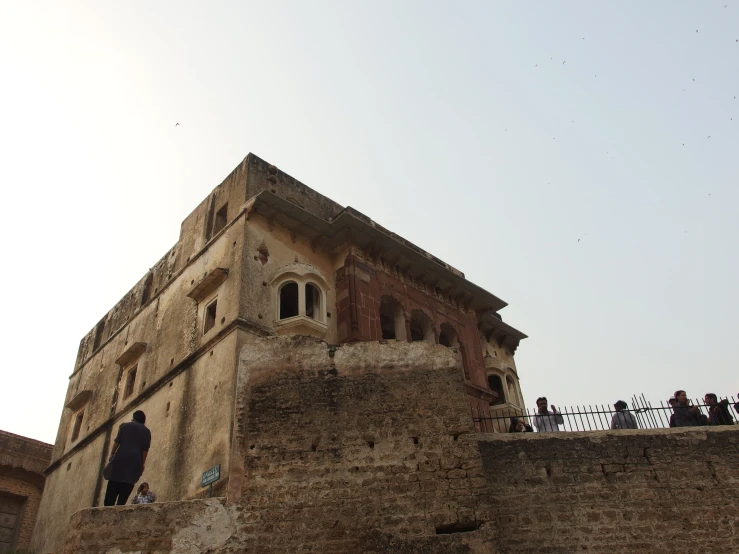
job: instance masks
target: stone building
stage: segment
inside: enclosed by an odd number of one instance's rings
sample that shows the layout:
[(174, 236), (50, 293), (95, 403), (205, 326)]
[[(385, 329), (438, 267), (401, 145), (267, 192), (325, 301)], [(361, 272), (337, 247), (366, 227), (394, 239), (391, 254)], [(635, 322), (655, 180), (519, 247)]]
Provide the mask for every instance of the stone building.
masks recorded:
[[(520, 408), (524, 404), (513, 353), (525, 335), (502, 321), (499, 312), (507, 303), (465, 279), (463, 273), (383, 227), (356, 210), (338, 205), (250, 153), (236, 169), (183, 221), (178, 242), (82, 339), (69, 385), (33, 539), (39, 552), (59, 551), (71, 515), (81, 509), (101, 505), (105, 484), (101, 476), (117, 429), (137, 409), (144, 410), (153, 438), (144, 476), (163, 502), (203, 497), (200, 478), (204, 470), (220, 464), (222, 478), (214, 485), (217, 496), (235, 495), (233, 481), (241, 488), (245, 473), (238, 437), (242, 436), (243, 412), (237, 408), (240, 391), (240, 359), (262, 336), (309, 335), (333, 345), (374, 341), (427, 342), (446, 347), (460, 358), (460, 398), (465, 397), (470, 416), (501, 408)], [(383, 362), (370, 355), (360, 362), (369, 367)], [(288, 349), (278, 353), (289, 364), (293, 353)]]
[(51, 461), (52, 445), (3, 431), (0, 431), (0, 552), (10, 549), (22, 550), (29, 546), (44, 485), (44, 471)]

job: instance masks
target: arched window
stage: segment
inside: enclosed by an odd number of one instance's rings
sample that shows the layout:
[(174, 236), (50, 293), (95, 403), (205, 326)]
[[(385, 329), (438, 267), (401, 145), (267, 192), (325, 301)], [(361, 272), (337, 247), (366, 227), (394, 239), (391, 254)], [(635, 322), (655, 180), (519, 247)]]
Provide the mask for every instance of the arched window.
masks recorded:
[(404, 319), (402, 307), (398, 301), (391, 296), (382, 296), (380, 304), (380, 322), (382, 335), (382, 339), (387, 340), (406, 340), (405, 317)]
[(325, 280), (314, 266), (299, 262), (295, 262), (275, 269), (275, 274), (271, 281), (271, 287), (274, 330), (279, 334), (306, 334), (324, 338), (328, 331), (327, 318), (331, 316), (327, 311), (330, 299), (328, 295), (329, 288)]
[(419, 310), (414, 310), (411, 314), (411, 342), (421, 341), (434, 342), (434, 337), (431, 319), (423, 312)]
[(279, 290), (279, 319), (285, 319), (299, 315), (299, 291), (298, 284), (292, 280), (282, 285)]
[(459, 343), (456, 332), (452, 326), (446, 323), (442, 323), (440, 328), (439, 343), (440, 344), (447, 347), (458, 347)]
[(495, 392), (498, 395), (496, 400), (492, 401), (490, 405), (502, 404), (506, 402), (505, 394), (503, 388), (503, 384), (501, 378), (497, 375), (488, 375), (488, 385), (491, 391)]
[(312, 283), (305, 283), (305, 290), (306, 316), (319, 321), (322, 321), (322, 296), (320, 288)]

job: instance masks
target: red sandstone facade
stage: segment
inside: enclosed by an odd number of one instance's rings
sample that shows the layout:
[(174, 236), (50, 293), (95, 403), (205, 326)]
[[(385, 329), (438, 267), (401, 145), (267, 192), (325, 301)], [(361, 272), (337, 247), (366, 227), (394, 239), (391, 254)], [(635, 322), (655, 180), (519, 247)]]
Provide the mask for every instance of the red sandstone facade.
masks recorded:
[[(390, 265), (385, 259), (370, 252), (365, 256), (355, 251), (346, 257), (345, 265), (337, 271), (336, 279), (337, 301), (337, 325), (339, 342), (378, 341), (389, 338), (383, 335), (382, 314), (383, 304), (399, 306), (402, 317), (402, 329), (391, 338), (403, 338), (408, 341), (421, 340), (458, 348), (462, 357), (466, 391), (471, 405), (479, 414), (488, 413), (489, 404), (498, 399), (498, 395), (488, 387), (482, 341), (476, 312), (469, 308), (473, 298), (462, 293), (453, 298), (450, 292), (432, 286), (422, 279), (414, 278), (408, 271), (397, 265)], [(421, 338), (417, 333), (424, 330), (424, 321), (428, 326), (428, 331), (434, 335)], [(516, 347), (523, 335), (514, 338)], [(515, 346), (510, 346), (509, 352), (512, 358)], [(497, 308), (491, 305), (490, 310)]]

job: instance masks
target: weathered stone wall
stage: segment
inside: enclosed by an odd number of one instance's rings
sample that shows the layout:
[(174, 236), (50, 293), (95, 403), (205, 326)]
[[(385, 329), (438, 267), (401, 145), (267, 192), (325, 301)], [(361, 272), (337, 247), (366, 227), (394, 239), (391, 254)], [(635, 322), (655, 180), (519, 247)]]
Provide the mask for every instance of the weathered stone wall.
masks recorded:
[(225, 509), (223, 499), (214, 498), (199, 500), (157, 503), (145, 505), (88, 509), (76, 513), (70, 520), (66, 546), (63, 554), (80, 554), (84, 552), (97, 552), (109, 554), (163, 554), (167, 553), (190, 554), (216, 553), (235, 533), (232, 510)]
[[(43, 551), (57, 550), (63, 538), (69, 516), (83, 508), (101, 504), (106, 484), (102, 479), (102, 470), (108, 458), (119, 425), (130, 420), (133, 411), (141, 408), (147, 415), (147, 424), (152, 431), (152, 445), (143, 479), (148, 480), (162, 500), (183, 500), (200, 494), (199, 482), (200, 472), (219, 462), (227, 476), (230, 443), (239, 323), (239, 299), (241, 291), (244, 220), (243, 216), (211, 242), (207, 250), (193, 260), (131, 318), (78, 367), (70, 378), (65, 405), (89, 390), (89, 398), (78, 407), (65, 407), (62, 414), (44, 496), (39, 511), (37, 531), (34, 535), (34, 546)], [(136, 357), (137, 373), (134, 389), (128, 397), (124, 397), (125, 375), (117, 359), (136, 343), (145, 343), (145, 349)], [(228, 278), (198, 302), (187, 295), (199, 282), (218, 268), (228, 269)], [(203, 325), (205, 305), (217, 295), (218, 301), (215, 325), (205, 334)], [(84, 410), (79, 436), (73, 440), (74, 421), (79, 410)]]
[(479, 437), (484, 473), (492, 503), (484, 519), (493, 523), (495, 547), (501, 552), (550, 552), (657, 553), (690, 552), (739, 553), (739, 428), (703, 428), (570, 433), (486, 435)]
[(472, 501), (466, 491), (482, 482), (473, 483), (475, 471), (480, 472), (480, 459), (474, 445), (461, 443), (461, 436), (472, 431), (469, 410), (462, 394), (461, 358), (454, 350), (426, 343), (360, 343), (331, 348), (326, 343), (305, 337), (266, 338), (242, 350), (239, 369), (245, 374), (246, 394), (242, 400), (243, 420), (237, 442), (241, 452), (232, 457), (244, 460), (244, 478), (240, 489), (233, 475), (228, 499), (239, 506), (235, 525), (243, 531), (228, 544), (234, 551), (265, 552), (305, 551), (312, 547), (323, 552), (366, 552), (368, 541), (375, 541), (384, 553), (393, 539), (408, 534), (435, 537), (434, 525), (450, 524), (473, 515), (469, 507)]
[(425, 343), (358, 343), (334, 348), (308, 337), (272, 337), (243, 345), (240, 354), (234, 448), (227, 506), (212, 502), (176, 503), (152, 507), (91, 509), (74, 517), (65, 552), (236, 553), (318, 552), (353, 553), (570, 553), (574, 552), (613, 553), (692, 551), (739, 552), (739, 429), (713, 428), (553, 434), (485, 435), (472, 433), (469, 407), (462, 394), (461, 361), (453, 350)]

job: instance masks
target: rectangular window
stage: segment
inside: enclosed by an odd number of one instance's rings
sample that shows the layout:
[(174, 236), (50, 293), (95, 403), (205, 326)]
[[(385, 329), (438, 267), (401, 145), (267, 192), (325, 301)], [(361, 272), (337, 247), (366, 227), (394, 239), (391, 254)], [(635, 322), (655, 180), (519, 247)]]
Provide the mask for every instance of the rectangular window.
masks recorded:
[(204, 321), (203, 334), (205, 334), (211, 329), (215, 326), (216, 319), (217, 305), (217, 299), (206, 306), (205, 311), (204, 317)]
[(221, 230), (225, 227), (228, 221), (227, 216), (228, 206), (228, 202), (220, 208), (216, 214), (215, 219), (213, 231), (213, 235), (217, 234)]
[(137, 366), (135, 366), (127, 372), (124, 391), (123, 398), (128, 398), (134, 392), (134, 388), (137, 374)]
[(78, 439), (80, 433), (84, 415), (84, 409), (75, 415), (73, 430), (72, 435), (72, 442)]

